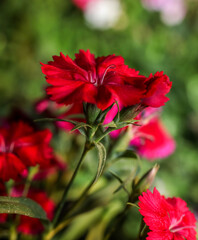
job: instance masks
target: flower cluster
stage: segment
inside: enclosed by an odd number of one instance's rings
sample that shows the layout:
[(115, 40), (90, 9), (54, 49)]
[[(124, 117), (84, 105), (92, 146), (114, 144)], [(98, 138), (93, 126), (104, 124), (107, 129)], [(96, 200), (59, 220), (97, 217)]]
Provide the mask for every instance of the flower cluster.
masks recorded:
[[(4, 224), (7, 221), (15, 223), (11, 234), (16, 235), (20, 233), (34, 235), (49, 240), (57, 234), (61, 235), (73, 219), (87, 212), (88, 204), (84, 202), (88, 194), (92, 194), (91, 188), (109, 167), (122, 158), (138, 158), (136, 153), (151, 161), (169, 156), (175, 149), (175, 142), (162, 123), (160, 117), (161, 107), (169, 100), (167, 96), (172, 86), (168, 76), (161, 72), (157, 72), (148, 76), (140, 75), (138, 71), (127, 66), (121, 56), (110, 55), (105, 57), (96, 57), (88, 51), (80, 50), (73, 60), (60, 52), (60, 56), (53, 56), (53, 61), (43, 64), (41, 68), (46, 77), (46, 81), (51, 85), (46, 88), (47, 95), (35, 104), (35, 110), (46, 118), (41, 121), (51, 120), (56, 122), (54, 136), (62, 129), (75, 131), (85, 136), (84, 149), (75, 170), (71, 175), (59, 170), (65, 170), (66, 165), (58, 155), (54, 153), (50, 144), (52, 133), (49, 129), (37, 130), (24, 120), (17, 118), (13, 121), (6, 119), (0, 128), (0, 211), (0, 222)], [(128, 200), (123, 214), (125, 215), (130, 204), (134, 206), (139, 199), (140, 212), (147, 227), (142, 227), (141, 232), (145, 237), (140, 239), (177, 240), (181, 239), (196, 240), (195, 221), (194, 214), (188, 209), (185, 202), (179, 198), (164, 198), (155, 188), (152, 194), (148, 189), (153, 182), (159, 167), (158, 163), (140, 177), (137, 175), (129, 178), (125, 181), (116, 173), (111, 172), (112, 177), (105, 180), (110, 181), (118, 180), (120, 184), (116, 191), (125, 190), (128, 196)], [(96, 174), (92, 180), (76, 199), (67, 199), (76, 176), (86, 155), (94, 147), (98, 152), (98, 164)], [(68, 181), (61, 199), (58, 203), (56, 210), (54, 201), (48, 197), (48, 191), (44, 188), (49, 188), (55, 200), (67, 180)], [(44, 227), (39, 219), (50, 220), (52, 225), (47, 226), (43, 235)], [(77, 146), (73, 147), (68, 144), (68, 148), (72, 149), (72, 154), (66, 152), (66, 158), (73, 157)], [(125, 149), (120, 151), (118, 146), (126, 135)], [(98, 201), (95, 205), (94, 197), (89, 197), (91, 206), (100, 206)], [(25, 208), (34, 213), (28, 215), (23, 210), (25, 200)], [(25, 214), (19, 217), (14, 216), (8, 217), (10, 213)], [(84, 8), (85, 1), (81, 0), (79, 7)], [(104, 230), (100, 239), (107, 239)], [(105, 205), (110, 198), (104, 199)], [(57, 173), (54, 179), (52, 173)], [(78, 190), (74, 195), (78, 196)], [(89, 239), (89, 233), (85, 239)], [(34, 219), (27, 216), (34, 216)], [(130, 179), (130, 189), (128, 183)]]

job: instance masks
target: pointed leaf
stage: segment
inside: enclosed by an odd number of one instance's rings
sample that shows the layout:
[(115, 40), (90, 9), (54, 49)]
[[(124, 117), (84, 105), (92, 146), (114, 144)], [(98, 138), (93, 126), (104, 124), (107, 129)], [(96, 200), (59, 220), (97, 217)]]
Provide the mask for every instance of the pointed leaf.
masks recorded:
[(51, 118), (41, 118), (43, 119), (38, 119), (34, 120), (34, 122), (49, 121), (60, 121), (67, 122), (71, 123), (75, 125), (79, 123), (79, 122), (73, 120), (65, 119)]
[(71, 129), (71, 133), (72, 132), (81, 128), (86, 128), (87, 127), (91, 128), (93, 127), (88, 124), (83, 122), (81, 122), (77, 124), (76, 125), (75, 127)]
[(95, 177), (94, 182), (96, 182), (101, 175), (103, 171), (106, 161), (106, 150), (103, 144), (99, 142), (100, 143), (94, 143), (98, 151), (98, 153), (99, 159), (97, 172)]
[(128, 194), (128, 197), (130, 195), (128, 191), (125, 186), (125, 182), (115, 173), (111, 171), (109, 171), (113, 177), (117, 179), (121, 184), (114, 192), (115, 193), (122, 189)]
[(132, 150), (128, 149), (126, 151), (118, 153), (117, 154), (116, 158), (130, 158), (139, 160), (139, 159), (138, 155)]
[(117, 126), (114, 121), (113, 121), (109, 123), (102, 126), (104, 127), (117, 128)]
[(42, 220), (48, 220), (46, 214), (46, 213), (39, 204), (32, 200), (28, 198), (22, 197), (12, 197), (0, 196), (0, 213), (12, 214), (16, 214), (28, 216), (34, 218), (38, 218)]

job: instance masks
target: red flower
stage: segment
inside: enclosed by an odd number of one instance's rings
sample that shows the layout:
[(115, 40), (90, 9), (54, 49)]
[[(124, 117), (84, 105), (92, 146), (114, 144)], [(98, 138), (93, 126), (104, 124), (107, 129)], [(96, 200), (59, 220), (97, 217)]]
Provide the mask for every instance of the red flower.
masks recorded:
[(63, 103), (67, 105), (69, 104), (85, 102), (96, 104), (98, 108), (103, 110), (110, 106), (116, 100), (124, 106), (130, 106), (139, 103), (143, 97), (146, 90), (144, 82), (146, 78), (140, 75), (133, 69), (128, 68), (128, 66), (124, 65), (124, 59), (120, 56), (110, 55), (106, 57), (96, 57), (88, 51), (80, 50), (79, 54), (74, 55), (76, 56), (74, 61), (68, 56), (64, 56), (61, 52), (59, 56), (53, 56), (53, 61), (47, 63), (49, 64), (42, 64), (42, 71), (46, 76), (47, 82), (53, 86), (48, 87), (47, 92), (51, 97), (52, 100), (58, 103)]
[(17, 179), (24, 169), (26, 169), (31, 166), (36, 166), (34, 165), (40, 164), (40, 166), (44, 167), (48, 165), (52, 156), (52, 150), (49, 145), (52, 135), (48, 129), (40, 131), (34, 131), (32, 127), (25, 123), (21, 121), (19, 122), (10, 124), (7, 128), (0, 127), (0, 177), (3, 181), (7, 181), (10, 179)]
[(161, 240), (184, 240), (182, 239), (191, 240), (196, 240), (196, 233), (195, 229), (196, 225), (196, 220), (194, 214), (190, 212), (186, 205), (186, 202), (179, 198), (173, 197), (175, 198), (166, 198), (159, 193), (155, 187), (153, 193), (149, 190), (141, 196), (139, 197), (140, 203), (139, 201), (140, 212), (143, 217), (144, 221), (151, 231), (148, 233), (147, 240), (154, 240), (152, 239)]
[(172, 86), (172, 81), (171, 83), (168, 76), (163, 74), (163, 72), (158, 72), (153, 76), (152, 74), (147, 78), (145, 82), (147, 90), (147, 91), (142, 101), (142, 104), (146, 106), (155, 107), (159, 107), (169, 100), (169, 98), (165, 96), (170, 90)]
[(159, 118), (155, 116), (155, 117), (150, 120), (149, 122), (138, 127), (134, 127), (135, 129), (134, 135), (130, 143), (131, 145), (135, 147), (139, 155), (146, 158), (150, 160), (153, 160), (167, 157), (173, 153), (175, 149), (175, 142), (162, 123)]

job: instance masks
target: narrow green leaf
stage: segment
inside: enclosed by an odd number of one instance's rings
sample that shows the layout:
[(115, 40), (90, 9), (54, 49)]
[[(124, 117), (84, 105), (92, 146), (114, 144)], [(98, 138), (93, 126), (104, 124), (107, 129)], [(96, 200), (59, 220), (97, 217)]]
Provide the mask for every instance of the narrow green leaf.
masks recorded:
[(75, 125), (79, 123), (79, 122), (73, 120), (65, 119), (51, 118), (44, 118), (40, 119), (37, 119), (33, 121), (35, 122), (50, 121), (60, 121), (67, 122), (71, 123)]
[(113, 121), (109, 123), (102, 126), (104, 127), (117, 128), (117, 126), (114, 121)]
[(76, 125), (74, 128), (72, 128), (70, 132), (72, 132), (81, 128), (86, 128), (87, 127), (91, 128), (93, 127), (88, 124), (83, 122), (81, 122), (77, 124)]
[(38, 218), (42, 220), (48, 220), (46, 213), (39, 204), (32, 200), (28, 198), (22, 197), (12, 197), (0, 196), (0, 213), (12, 214), (16, 214), (28, 216), (34, 218)]
[(116, 159), (117, 158), (130, 158), (139, 160), (139, 159), (138, 155), (132, 150), (128, 149), (123, 152), (117, 153)]
[(122, 189), (128, 194), (128, 197), (130, 195), (128, 191), (125, 186), (125, 182), (115, 173), (111, 171), (109, 171), (113, 177), (117, 179), (121, 184), (114, 192), (115, 193)]
[(94, 182), (96, 182), (101, 175), (103, 171), (106, 161), (106, 150), (103, 144), (99, 142), (100, 143), (94, 143), (98, 151), (98, 153), (99, 159), (97, 172), (95, 177)]

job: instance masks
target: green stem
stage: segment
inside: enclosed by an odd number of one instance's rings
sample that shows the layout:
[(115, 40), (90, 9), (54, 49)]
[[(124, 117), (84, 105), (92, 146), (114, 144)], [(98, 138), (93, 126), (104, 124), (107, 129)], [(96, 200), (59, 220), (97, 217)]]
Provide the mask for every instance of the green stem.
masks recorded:
[(66, 201), (67, 196), (70, 189), (75, 178), (80, 167), (82, 162), (88, 151), (92, 148), (91, 144), (88, 144), (86, 141), (83, 152), (80, 159), (72, 176), (70, 181), (66, 187), (62, 197), (61, 201), (58, 206), (57, 210), (55, 214), (55, 216), (52, 223), (51, 228), (53, 228), (57, 223), (59, 219), (61, 213), (63, 209), (64, 205)]
[(13, 224), (10, 229), (10, 238), (8, 239), (13, 240), (17, 240), (18, 234), (16, 230), (16, 226)]
[(115, 129), (109, 128), (102, 134), (104, 135), (102, 135), (95, 140), (96, 143), (100, 142), (104, 137), (108, 135), (111, 131), (116, 130), (116, 127)]

